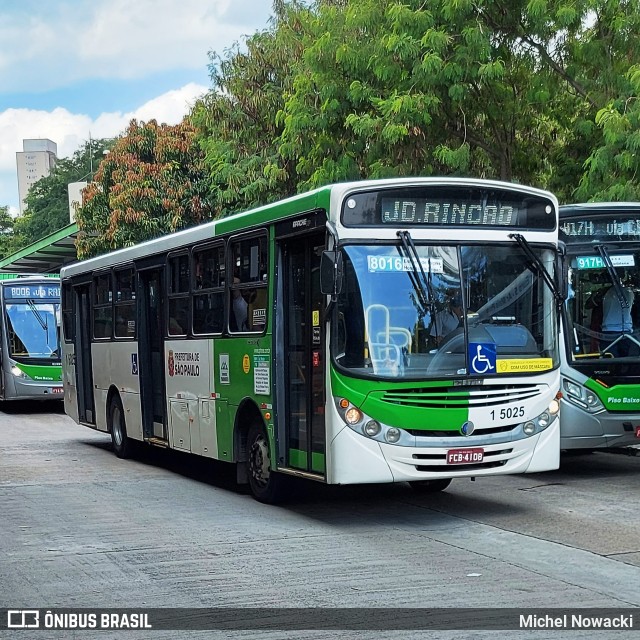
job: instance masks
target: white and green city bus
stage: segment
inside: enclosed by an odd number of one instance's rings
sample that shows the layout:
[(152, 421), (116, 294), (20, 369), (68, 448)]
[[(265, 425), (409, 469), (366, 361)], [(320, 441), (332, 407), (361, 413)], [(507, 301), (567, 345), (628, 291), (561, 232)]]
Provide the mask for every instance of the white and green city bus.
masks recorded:
[(640, 443), (640, 203), (591, 203), (560, 206), (560, 236), (566, 244), (569, 269), (569, 298), (566, 304), (563, 326), (564, 344), (562, 355), (562, 391), (561, 448), (565, 450), (617, 448)]
[(33, 399), (46, 400), (63, 398), (62, 374), (60, 346), (60, 285), (58, 277), (36, 276), (16, 274), (0, 274), (0, 305), (1, 309), (0, 330), (0, 355), (1, 361), (0, 400), (16, 400)]
[[(333, 484), (409, 482), (418, 490), (441, 491), (455, 478), (545, 471), (559, 467), (559, 368), (558, 325), (564, 279), (559, 276), (557, 201), (551, 193), (507, 183), (459, 178), (406, 178), (336, 184), (62, 268), (65, 411), (79, 423), (111, 434), (116, 454), (125, 458), (140, 441), (237, 464), (239, 481), (248, 481), (255, 498), (269, 503), (279, 498), (288, 474)], [(454, 301), (458, 303), (455, 327), (441, 318), (451, 315)]]

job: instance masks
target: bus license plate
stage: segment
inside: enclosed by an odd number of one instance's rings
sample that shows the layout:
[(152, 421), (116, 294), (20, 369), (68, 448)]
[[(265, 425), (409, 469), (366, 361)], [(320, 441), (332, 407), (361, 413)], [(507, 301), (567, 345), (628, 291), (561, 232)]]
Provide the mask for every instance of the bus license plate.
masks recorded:
[(483, 461), (484, 452), (484, 448), (464, 448), (462, 449), (452, 449), (447, 451), (447, 464), (465, 464), (478, 463)]
[(640, 425), (639, 425), (635, 427), (635, 436), (636, 438), (640, 438)]
[(62, 394), (63, 392), (63, 387), (54, 387), (52, 388), (51, 389), (51, 393), (54, 394)]

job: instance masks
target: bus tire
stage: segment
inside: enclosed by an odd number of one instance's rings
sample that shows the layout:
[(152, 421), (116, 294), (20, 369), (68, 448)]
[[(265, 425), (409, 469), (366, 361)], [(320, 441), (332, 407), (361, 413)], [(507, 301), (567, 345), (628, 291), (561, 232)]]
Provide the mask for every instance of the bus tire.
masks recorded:
[(127, 436), (125, 415), (120, 397), (116, 394), (111, 398), (109, 409), (109, 425), (113, 449), (117, 457), (125, 459), (131, 457), (133, 450), (133, 443)]
[(412, 489), (419, 493), (430, 494), (437, 493), (445, 490), (450, 484), (452, 480), (450, 477), (445, 479), (439, 479), (416, 481), (409, 482)]
[(255, 499), (266, 504), (275, 504), (282, 499), (283, 492), (284, 478), (272, 469), (269, 441), (266, 432), (261, 424), (255, 423), (249, 428), (247, 445), (248, 455), (248, 477), (250, 490)]

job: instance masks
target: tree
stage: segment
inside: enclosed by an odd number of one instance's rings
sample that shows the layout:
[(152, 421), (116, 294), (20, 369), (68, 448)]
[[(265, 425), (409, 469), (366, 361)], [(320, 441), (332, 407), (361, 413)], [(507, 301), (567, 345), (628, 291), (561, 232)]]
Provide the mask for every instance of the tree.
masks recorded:
[(300, 14), (300, 37), (305, 54), (293, 68), (293, 90), (286, 100), (281, 117), (285, 123), (280, 150), (298, 168), (300, 189), (338, 180), (395, 175), (452, 173), (513, 180), (553, 188), (563, 199), (573, 192), (592, 144), (598, 145), (602, 135), (594, 121), (596, 112), (627, 89), (623, 77), (631, 61), (639, 60), (636, 32), (640, 15), (636, 1), (590, 0), (446, 0), (318, 0), (309, 12)]
[(77, 244), (78, 258), (85, 258), (123, 247), (200, 223), (210, 218), (210, 209), (203, 165), (204, 156), (197, 142), (194, 129), (187, 121), (175, 126), (159, 124), (154, 120), (145, 123), (132, 120), (123, 136), (117, 140), (111, 151), (102, 162), (93, 180), (84, 191), (84, 202), (76, 214), (79, 230)]
[(294, 90), (285, 103), (282, 153), (296, 158), (304, 188), (338, 180), (396, 175), (454, 173), (540, 183), (547, 179), (549, 149), (553, 149), (556, 124), (551, 87), (553, 73), (534, 45), (522, 46), (524, 30), (538, 28), (537, 41), (544, 50), (556, 33), (548, 23), (536, 24), (528, 2), (489, 2), (418, 0), (353, 0), (349, 2), (317, 2), (317, 11), (308, 13), (301, 35), (305, 53), (295, 70)]
[(584, 64), (594, 84), (603, 87), (597, 103), (598, 109), (595, 119), (596, 136), (591, 139), (586, 159), (583, 164), (584, 170), (574, 194), (577, 201), (631, 201), (640, 199), (640, 106), (638, 102), (640, 95), (640, 42), (637, 36), (640, 29), (640, 14), (636, 1), (617, 2), (601, 0), (596, 8), (588, 42), (583, 47)]
[(306, 11), (302, 4), (295, 2), (274, 2), (275, 15), (270, 29), (255, 34), (246, 40), (246, 52), (236, 45), (222, 56), (211, 52), (210, 73), (213, 87), (195, 107), (190, 118), (196, 128), (205, 154), (212, 205), (217, 217), (264, 204), (296, 192), (295, 166), (279, 153), (279, 138), (284, 124), (275, 118), (284, 105), (284, 96), (290, 88), (292, 79), (290, 67), (302, 54), (299, 32), (299, 16)]
[(19, 249), (20, 245), (16, 240), (14, 233), (14, 218), (10, 215), (8, 206), (0, 206), (0, 258), (4, 258), (10, 255)]
[(113, 141), (108, 139), (86, 141), (80, 148), (76, 150), (71, 158), (59, 159), (49, 175), (42, 178), (31, 187), (25, 199), (27, 208), (24, 214), (15, 221), (15, 236), (26, 246), (70, 224), (68, 189), (68, 183), (78, 182), (92, 177), (103, 157), (103, 153), (112, 146)]

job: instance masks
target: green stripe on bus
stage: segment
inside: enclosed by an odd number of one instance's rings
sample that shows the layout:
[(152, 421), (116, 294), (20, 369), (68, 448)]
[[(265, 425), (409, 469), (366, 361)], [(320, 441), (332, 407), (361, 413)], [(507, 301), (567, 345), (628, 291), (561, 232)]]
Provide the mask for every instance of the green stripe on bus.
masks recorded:
[(640, 384), (628, 384), (618, 385), (611, 387), (605, 387), (592, 379), (589, 379), (583, 384), (597, 395), (608, 410), (624, 412), (640, 410)]
[[(308, 461), (307, 453), (308, 452), (296, 449), (289, 449), (289, 465), (293, 468), (305, 470), (307, 469)], [(326, 459), (325, 454), (317, 452), (312, 452), (311, 461), (311, 471), (324, 474), (326, 466)]]
[(30, 378), (37, 381), (46, 382), (60, 382), (62, 379), (62, 369), (61, 365), (29, 365), (20, 363), (16, 363), (15, 366), (25, 373)]

